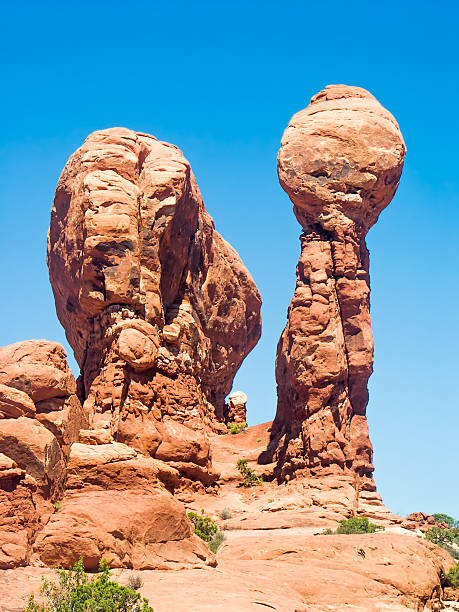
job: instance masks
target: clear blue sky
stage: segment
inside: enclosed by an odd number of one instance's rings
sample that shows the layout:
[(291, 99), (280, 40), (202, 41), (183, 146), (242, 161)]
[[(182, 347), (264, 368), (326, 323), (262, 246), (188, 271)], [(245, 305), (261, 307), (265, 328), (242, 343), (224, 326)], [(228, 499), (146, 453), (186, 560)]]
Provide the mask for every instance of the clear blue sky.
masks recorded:
[(63, 330), (57, 320), (45, 262), (46, 235), (55, 185), (65, 161), (91, 131), (117, 125), (146, 132), (179, 145), (192, 164), (207, 207), (221, 233), (237, 249), (258, 284), (263, 300), (263, 337), (238, 374), (235, 386), (248, 392), (250, 424), (272, 419), (275, 409), (274, 355), (294, 286), (300, 228), (291, 211), (290, 202), (276, 181), (276, 156), (281, 135), (292, 114), (307, 105), (310, 97), (331, 82), (367, 87), (398, 119), (409, 151), (398, 194), (367, 237), (371, 255), (372, 314), (375, 343), (375, 373), (371, 379), (368, 418), (375, 451), (376, 483), (387, 505), (397, 513), (445, 511), (459, 518), (458, 459), (458, 277), (459, 181), (457, 144), (459, 140), (458, 27), (459, 10), (455, 2), (279, 2), (261, 1), (83, 2), (21, 2), (4, 4), (1, 14), (2, 94), (0, 104), (3, 120), (0, 155), (1, 256), (0, 345), (31, 338), (47, 338), (66, 343)]

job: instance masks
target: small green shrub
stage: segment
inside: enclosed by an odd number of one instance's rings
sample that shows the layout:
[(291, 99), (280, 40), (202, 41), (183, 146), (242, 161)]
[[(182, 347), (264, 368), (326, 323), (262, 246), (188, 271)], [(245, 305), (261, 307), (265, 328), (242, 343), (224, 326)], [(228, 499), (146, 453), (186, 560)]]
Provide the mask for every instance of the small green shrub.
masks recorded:
[(220, 516), (222, 520), (227, 520), (232, 518), (232, 516), (230, 512), (227, 508), (225, 508), (220, 512)]
[(40, 591), (44, 604), (37, 602), (32, 594), (24, 612), (136, 612), (153, 612), (147, 600), (134, 590), (120, 585), (110, 580), (110, 573), (108, 563), (102, 559), (99, 566), (99, 572), (95, 577), (89, 578), (85, 573), (82, 558), (69, 570), (57, 569), (57, 581), (50, 581), (43, 579)]
[(459, 562), (457, 562), (455, 567), (454, 567), (450, 570), (446, 576), (446, 585), (455, 589), (459, 589)]
[(220, 546), (226, 538), (223, 532), (222, 531), (218, 531), (212, 538), (210, 542), (209, 543), (209, 549), (215, 554)]
[(338, 534), (351, 534), (374, 533), (377, 531), (381, 531), (385, 529), (384, 527), (371, 523), (367, 517), (352, 517), (350, 518), (341, 520), (339, 525), (335, 533)]
[(260, 485), (263, 481), (263, 477), (256, 474), (253, 469), (248, 466), (246, 459), (238, 459), (236, 466), (244, 480), (242, 484), (247, 487), (255, 486)]
[(459, 557), (459, 528), (453, 527), (455, 528), (444, 529), (440, 527), (433, 527), (425, 533), (425, 538), (435, 544), (441, 547), (457, 560)]
[(58, 512), (62, 507), (62, 501), (56, 501), (54, 504), (54, 508), (55, 512)]
[(259, 443), (263, 441), (261, 440), (263, 439), (259, 438), (257, 439), (257, 443)]
[(194, 512), (189, 512), (188, 517), (194, 525), (194, 532), (203, 540), (207, 542), (211, 541), (218, 531), (218, 526), (210, 517), (200, 516)]
[(225, 539), (225, 535), (218, 528), (217, 524), (210, 518), (203, 515), (201, 516), (193, 512), (189, 512), (188, 515), (194, 526), (194, 532), (203, 540), (207, 542), (210, 550), (214, 553), (216, 553), (219, 547)]
[(238, 423), (234, 422), (235, 423), (231, 423), (227, 424), (227, 428), (229, 433), (235, 435), (233, 434), (238, 434), (246, 429), (247, 425), (245, 422)]
[(331, 528), (327, 528), (323, 531), (322, 531), (321, 535), (331, 535), (335, 533)]
[(141, 575), (139, 574), (135, 574), (137, 575), (133, 575), (129, 576), (127, 587), (131, 589), (136, 591), (140, 589), (143, 585), (143, 581)]
[(459, 545), (459, 529), (456, 528), (444, 529), (440, 527), (431, 527), (425, 534), (425, 538), (430, 541), (437, 545), (441, 546), (445, 544), (451, 544), (455, 543)]

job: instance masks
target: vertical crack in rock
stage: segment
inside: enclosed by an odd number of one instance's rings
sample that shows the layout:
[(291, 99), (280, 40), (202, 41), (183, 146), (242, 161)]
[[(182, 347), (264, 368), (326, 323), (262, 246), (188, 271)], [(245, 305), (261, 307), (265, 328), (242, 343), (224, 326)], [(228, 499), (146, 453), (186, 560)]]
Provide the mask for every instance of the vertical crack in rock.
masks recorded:
[(365, 413), (368, 400), (367, 382), (373, 368), (373, 345), (369, 309), (369, 260), (364, 236), (394, 195), (400, 178), (405, 152), (403, 139), (395, 119), (365, 89), (333, 84), (312, 98), (307, 108), (294, 115), (284, 133), (278, 157), (279, 182), (293, 203), (293, 210), (303, 230), (295, 293), (289, 306), (288, 321), (278, 345), (276, 372), (278, 387), (278, 405), (268, 449), (260, 458), (261, 463), (277, 461), (277, 478), (287, 480), (295, 476), (344, 476), (354, 483), (357, 508), (361, 494), (377, 497), (373, 480), (372, 450)]

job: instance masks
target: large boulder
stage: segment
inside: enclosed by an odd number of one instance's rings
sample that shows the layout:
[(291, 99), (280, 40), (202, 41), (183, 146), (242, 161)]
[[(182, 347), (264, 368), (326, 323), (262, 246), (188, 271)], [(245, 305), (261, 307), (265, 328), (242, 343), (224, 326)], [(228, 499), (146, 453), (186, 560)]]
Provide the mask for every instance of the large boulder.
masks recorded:
[(112, 567), (176, 569), (186, 566), (200, 566), (214, 563), (214, 558), (207, 545), (194, 534), (192, 525), (185, 513), (185, 507), (170, 494), (178, 482), (178, 472), (167, 464), (153, 458), (145, 456), (125, 444), (115, 443), (93, 445), (77, 443), (72, 445), (68, 467), (67, 489), (62, 499), (60, 508), (40, 532), (35, 542), (33, 560), (50, 565), (58, 564), (69, 567), (82, 556), (87, 569), (96, 569), (101, 558), (106, 558)]
[[(237, 254), (214, 229), (212, 220), (206, 211), (189, 163), (178, 148), (148, 135), (120, 127), (92, 133), (68, 161), (59, 180), (52, 209), (48, 245), (48, 265), (58, 314), (82, 371), (84, 406), (94, 430), (107, 429), (113, 439), (124, 442), (152, 456), (174, 461), (185, 478), (210, 484), (217, 477), (211, 466), (206, 433), (209, 429), (224, 430), (224, 400), (242, 360), (255, 345), (260, 335), (260, 297), (253, 281)], [(172, 437), (165, 417), (176, 423)], [(187, 453), (182, 449), (190, 442), (193, 450)]]
[(312, 98), (308, 107), (294, 115), (284, 133), (278, 157), (279, 182), (291, 199), (294, 212), (302, 227), (301, 252), (297, 268), (297, 284), (288, 312), (288, 322), (278, 344), (276, 367), (278, 390), (278, 407), (272, 430), (270, 448), (261, 461), (278, 460), (277, 476), (282, 480), (298, 475), (353, 474), (357, 493), (356, 510), (360, 491), (374, 491), (372, 450), (365, 413), (368, 399), (367, 382), (373, 368), (373, 342), (369, 309), (370, 305), (369, 258), (365, 240), (366, 233), (392, 198), (399, 183), (405, 152), (405, 146), (397, 122), (366, 89), (333, 84)]
[(59, 343), (42, 340), (29, 340), (8, 345), (0, 348), (0, 383), (24, 392), (29, 395), (34, 402), (57, 397), (64, 397), (76, 393), (76, 382), (67, 364), (65, 350)]
[(214, 563), (214, 559), (206, 544), (194, 534), (192, 525), (186, 516), (184, 507), (165, 490), (155, 489), (149, 491), (135, 490), (86, 490), (67, 493), (60, 510), (53, 515), (35, 542), (35, 556), (48, 566), (62, 565), (69, 568), (82, 556), (86, 569), (96, 569), (102, 557), (113, 567), (122, 567), (138, 569), (177, 569), (184, 566), (201, 566)]

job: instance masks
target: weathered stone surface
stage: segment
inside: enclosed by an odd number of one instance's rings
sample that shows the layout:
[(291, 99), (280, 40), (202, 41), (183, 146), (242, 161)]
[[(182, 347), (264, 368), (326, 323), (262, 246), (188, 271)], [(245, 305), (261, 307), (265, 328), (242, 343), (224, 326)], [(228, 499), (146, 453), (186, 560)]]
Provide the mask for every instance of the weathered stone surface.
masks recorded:
[(131, 488), (136, 488), (144, 490), (155, 489), (162, 483), (172, 492), (179, 483), (179, 472), (171, 466), (159, 460), (144, 456), (124, 444), (113, 442), (114, 443), (93, 445), (77, 443), (72, 445), (68, 466), (67, 489), (100, 488), (111, 490), (125, 490)]
[(59, 445), (54, 435), (36, 420), (24, 417), (16, 419), (7, 419), (0, 421), (0, 451), (15, 461), (17, 465), (36, 480), (47, 484), (51, 490), (61, 486), (64, 475), (64, 466)]
[(67, 493), (60, 510), (52, 516), (45, 528), (40, 533), (35, 544), (35, 555), (48, 566), (62, 565), (69, 568), (82, 556), (86, 569), (96, 569), (101, 558), (105, 558), (112, 567), (121, 567), (159, 569), (177, 568), (182, 565), (199, 566), (214, 563), (212, 554), (205, 543), (196, 536), (182, 506), (167, 491), (156, 489), (151, 491), (133, 490), (118, 491), (114, 490), (88, 490)]
[(355, 475), (357, 495), (363, 490), (374, 491), (372, 453), (365, 413), (368, 399), (367, 382), (373, 367), (373, 343), (369, 311), (370, 303), (369, 258), (364, 236), (391, 200), (399, 183), (405, 152), (405, 145), (396, 121), (371, 94), (360, 88), (333, 84), (312, 98), (310, 105), (292, 118), (283, 136), (278, 158), (278, 170), (280, 183), (293, 202), (293, 210), (302, 227), (301, 253), (297, 268), (297, 285), (289, 308), (287, 325), (279, 341), (276, 365), (278, 389), (278, 406), (269, 450), (261, 461), (278, 460), (277, 476), (283, 480), (299, 474), (311, 475), (349, 472)]
[(56, 397), (62, 397), (76, 393), (76, 385), (75, 380), (67, 364), (65, 350), (59, 343), (42, 340), (31, 340), (0, 347), (0, 383), (17, 389), (29, 395), (34, 402)]
[(246, 423), (247, 419), (246, 414), (247, 396), (244, 392), (240, 391), (234, 391), (229, 395), (228, 399), (228, 403), (225, 408), (225, 419), (227, 423)]
[(78, 439), (79, 430), (89, 422), (75, 393), (76, 383), (67, 365), (65, 351), (61, 345), (43, 340), (34, 340), (0, 347), (0, 413), (2, 417), (0, 421), (0, 568), (10, 568), (29, 563), (32, 546), (38, 532), (53, 513), (53, 503), (63, 495), (66, 476), (66, 462), (71, 443)]
[[(205, 208), (189, 164), (177, 147), (158, 141), (151, 136), (120, 128), (92, 133), (69, 160), (60, 177), (52, 210), (48, 246), (48, 263), (58, 314), (82, 371), (84, 402), (92, 430), (109, 429), (113, 437), (153, 456), (175, 461), (184, 476), (210, 483), (216, 476), (211, 467), (206, 431), (223, 421), (224, 398), (230, 390), (234, 376), (242, 361), (258, 340), (260, 333), (260, 297), (253, 281), (234, 250), (216, 232)], [(167, 418), (177, 423), (173, 438), (168, 433)], [(185, 452), (183, 447), (189, 442), (191, 447)]]
[(425, 533), (425, 532), (434, 527), (439, 527), (443, 529), (447, 529), (451, 526), (444, 522), (437, 522), (435, 518), (431, 515), (421, 512), (414, 512), (407, 516), (401, 524), (403, 528), (413, 530), (419, 530)]
[(16, 418), (22, 416), (35, 416), (35, 405), (32, 399), (25, 393), (15, 388), (0, 384), (0, 415), (4, 418)]

